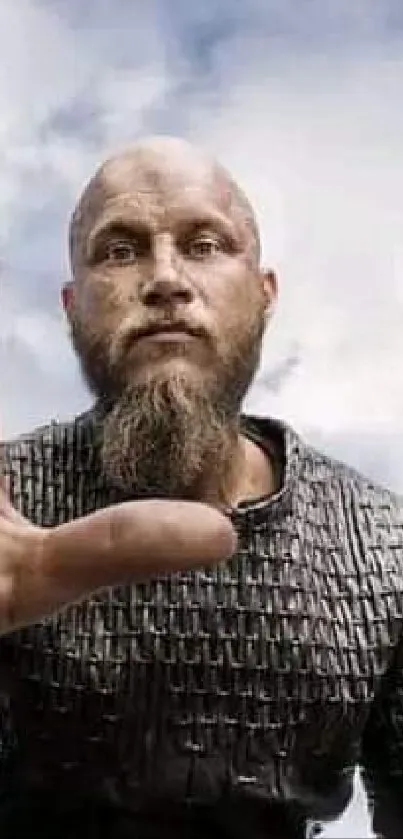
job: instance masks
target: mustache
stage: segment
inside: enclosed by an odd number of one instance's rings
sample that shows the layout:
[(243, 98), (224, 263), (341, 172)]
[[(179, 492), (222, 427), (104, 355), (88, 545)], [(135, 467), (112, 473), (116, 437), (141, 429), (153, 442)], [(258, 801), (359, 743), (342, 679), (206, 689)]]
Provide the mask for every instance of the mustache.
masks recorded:
[(132, 316), (128, 316), (121, 324), (118, 331), (113, 337), (111, 345), (111, 357), (113, 362), (117, 361), (135, 342), (145, 336), (155, 334), (162, 331), (183, 332), (188, 334), (205, 340), (211, 342), (212, 336), (207, 327), (191, 318), (159, 318), (149, 319), (145, 322), (140, 323)]

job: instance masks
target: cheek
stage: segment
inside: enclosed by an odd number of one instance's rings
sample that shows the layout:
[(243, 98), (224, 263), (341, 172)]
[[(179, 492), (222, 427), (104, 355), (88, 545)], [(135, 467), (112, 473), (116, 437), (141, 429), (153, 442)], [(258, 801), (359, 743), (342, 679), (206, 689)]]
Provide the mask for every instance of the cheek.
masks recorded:
[(216, 310), (218, 330), (226, 344), (230, 341), (243, 344), (249, 335), (254, 336), (259, 334), (264, 317), (265, 301), (263, 290), (254, 277), (251, 279), (243, 276), (240, 281), (229, 283), (225, 286), (216, 301)]
[(87, 324), (92, 333), (113, 333), (118, 327), (127, 312), (128, 301), (124, 299), (118, 288), (107, 280), (101, 276), (95, 276), (91, 281), (84, 284), (78, 299), (78, 313), (81, 320)]

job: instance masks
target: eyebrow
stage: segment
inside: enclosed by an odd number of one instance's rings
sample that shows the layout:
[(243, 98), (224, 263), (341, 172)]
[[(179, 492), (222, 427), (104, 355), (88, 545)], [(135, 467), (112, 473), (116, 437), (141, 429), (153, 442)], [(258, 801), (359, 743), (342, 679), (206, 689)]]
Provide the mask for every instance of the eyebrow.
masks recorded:
[(98, 245), (108, 235), (114, 232), (129, 235), (133, 235), (138, 234), (147, 235), (149, 232), (146, 225), (135, 218), (132, 214), (116, 212), (104, 214), (101, 218), (91, 229), (87, 237), (84, 248), (85, 257), (90, 260), (96, 251)]
[[(121, 208), (105, 212), (89, 232), (84, 250), (86, 259), (92, 258), (99, 243), (107, 236), (115, 231), (133, 235), (150, 236), (153, 230), (130, 209)], [(211, 227), (215, 228), (230, 242), (233, 247), (239, 246), (241, 238), (233, 222), (215, 208), (190, 206), (181, 208), (175, 215), (173, 224), (179, 228), (179, 235), (184, 235), (189, 232)]]

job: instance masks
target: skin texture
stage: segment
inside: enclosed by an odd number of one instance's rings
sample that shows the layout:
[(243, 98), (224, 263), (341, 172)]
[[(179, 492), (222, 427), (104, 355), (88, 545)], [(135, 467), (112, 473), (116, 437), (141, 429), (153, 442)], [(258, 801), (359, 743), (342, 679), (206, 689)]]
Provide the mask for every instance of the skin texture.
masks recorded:
[(4, 486), (0, 488), (0, 633), (36, 621), (102, 587), (225, 560), (233, 554), (237, 542), (230, 522), (218, 509), (276, 489), (270, 462), (260, 449), (239, 434), (239, 408), (259, 362), (262, 334), (277, 293), (274, 274), (261, 272), (259, 265), (260, 245), (254, 214), (245, 196), (221, 166), (181, 140), (162, 138), (150, 140), (106, 162), (87, 186), (73, 214), (70, 231), (72, 279), (62, 290), (63, 304), (70, 324), (72, 340), (86, 381), (95, 396), (102, 442), (102, 463), (107, 478), (130, 496), (145, 500), (128, 501), (50, 530), (32, 526), (11, 506)]

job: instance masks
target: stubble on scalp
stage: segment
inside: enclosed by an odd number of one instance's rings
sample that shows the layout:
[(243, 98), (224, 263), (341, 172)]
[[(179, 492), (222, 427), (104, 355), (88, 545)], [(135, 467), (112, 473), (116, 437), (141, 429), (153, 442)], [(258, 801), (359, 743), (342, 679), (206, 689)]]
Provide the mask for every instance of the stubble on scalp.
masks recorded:
[(246, 194), (225, 168), (212, 157), (185, 140), (173, 137), (158, 136), (148, 138), (116, 155), (109, 158), (101, 165), (86, 185), (71, 215), (69, 229), (69, 256), (74, 274), (79, 265), (89, 223), (97, 207), (111, 197), (108, 180), (118, 172), (123, 178), (125, 171), (133, 170), (133, 161), (138, 166), (162, 155), (172, 155), (174, 160), (179, 159), (193, 172), (196, 167), (204, 171), (219, 192), (230, 213), (241, 220), (242, 225), (248, 232), (250, 243), (250, 258), (257, 266), (260, 262), (261, 254), (260, 233), (253, 208)]

